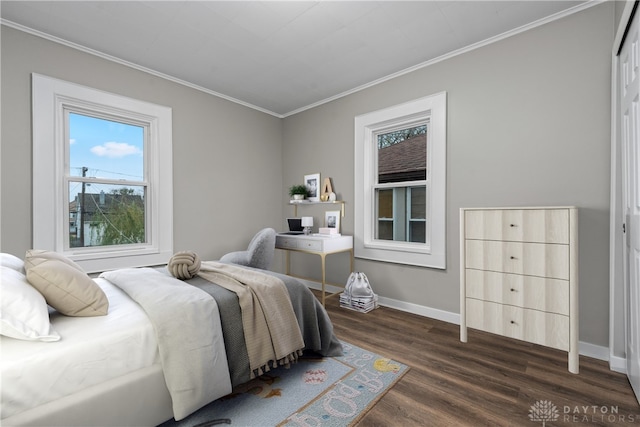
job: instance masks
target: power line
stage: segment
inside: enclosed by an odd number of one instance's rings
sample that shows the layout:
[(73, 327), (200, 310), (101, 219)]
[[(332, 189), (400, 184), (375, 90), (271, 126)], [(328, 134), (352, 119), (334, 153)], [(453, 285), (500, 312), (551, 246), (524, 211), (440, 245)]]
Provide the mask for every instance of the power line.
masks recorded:
[[(97, 172), (102, 172), (108, 174), (116, 175), (133, 177), (142, 180), (143, 177), (139, 175), (128, 174), (119, 172), (108, 171), (103, 169), (91, 168), (92, 173), (94, 176), (97, 175)], [(87, 167), (71, 167), (70, 169), (82, 170)], [(83, 177), (85, 176), (84, 174)]]

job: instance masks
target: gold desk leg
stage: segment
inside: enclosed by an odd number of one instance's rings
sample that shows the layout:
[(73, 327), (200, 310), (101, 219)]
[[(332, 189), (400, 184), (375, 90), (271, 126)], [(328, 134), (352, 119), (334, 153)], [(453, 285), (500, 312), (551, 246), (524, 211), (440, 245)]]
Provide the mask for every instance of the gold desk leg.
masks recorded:
[(325, 270), (326, 260), (325, 262), (326, 255), (324, 254), (320, 254), (321, 258), (322, 278), (322, 303), (323, 307), (325, 306), (326, 290), (325, 291), (326, 277), (326, 268)]
[(286, 274), (289, 275), (290, 275), (290, 251), (286, 250), (285, 258), (286, 262)]
[(350, 250), (350, 270), (349, 274), (352, 272), (354, 272), (354, 250), (352, 247)]

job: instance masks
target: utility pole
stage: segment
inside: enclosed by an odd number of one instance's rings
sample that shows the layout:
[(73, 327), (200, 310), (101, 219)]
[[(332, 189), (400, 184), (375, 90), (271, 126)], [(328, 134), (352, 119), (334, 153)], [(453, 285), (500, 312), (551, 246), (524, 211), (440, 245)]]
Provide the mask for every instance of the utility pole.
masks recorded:
[[(84, 234), (85, 236), (84, 229), (84, 222), (85, 200), (85, 188), (86, 184), (83, 179), (82, 186), (81, 196), (80, 217), (80, 237), (81, 247), (85, 246)], [(86, 177), (86, 172), (87, 174), (88, 168), (87, 167), (82, 167), (82, 178)]]

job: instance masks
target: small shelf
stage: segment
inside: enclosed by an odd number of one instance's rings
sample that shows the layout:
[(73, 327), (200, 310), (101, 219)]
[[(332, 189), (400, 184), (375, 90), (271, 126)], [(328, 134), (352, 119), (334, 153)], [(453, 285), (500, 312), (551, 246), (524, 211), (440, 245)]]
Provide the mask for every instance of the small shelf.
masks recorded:
[(342, 206), (340, 207), (341, 213), (341, 217), (345, 217), (345, 201), (315, 201), (303, 200), (299, 201), (289, 200), (289, 204), (294, 206), (294, 216), (298, 217), (297, 216), (297, 207), (300, 205), (332, 205), (339, 204)]

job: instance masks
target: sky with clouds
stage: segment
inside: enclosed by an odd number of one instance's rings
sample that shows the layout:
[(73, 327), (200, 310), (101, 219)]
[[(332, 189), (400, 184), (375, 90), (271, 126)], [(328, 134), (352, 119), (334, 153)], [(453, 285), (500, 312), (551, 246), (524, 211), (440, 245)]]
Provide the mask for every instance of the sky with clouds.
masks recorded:
[[(69, 171), (71, 176), (82, 176), (82, 168), (87, 167), (86, 176), (90, 177), (123, 180), (140, 181), (144, 179), (144, 127), (73, 113), (69, 113)], [(110, 186), (91, 184), (92, 188), (85, 191), (97, 194), (102, 190), (108, 193), (115, 187)], [(77, 183), (72, 183), (70, 199), (74, 197), (81, 185)]]

